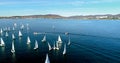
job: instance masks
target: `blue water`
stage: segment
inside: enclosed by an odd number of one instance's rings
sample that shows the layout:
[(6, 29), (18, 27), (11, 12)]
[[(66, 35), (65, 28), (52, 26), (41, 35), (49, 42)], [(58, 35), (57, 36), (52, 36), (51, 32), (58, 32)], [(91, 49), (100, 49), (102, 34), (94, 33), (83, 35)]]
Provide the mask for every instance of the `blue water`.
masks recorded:
[[(76, 20), (58, 19), (1, 19), (0, 22), (0, 28), (11, 27), (11, 30), (12, 28), (14, 23), (17, 23), (17, 27), (14, 32), (13, 30), (12, 30), (8, 32), (9, 33), (9, 37), (5, 37), (5, 33), (4, 31), (2, 36), (1, 34), (0, 37), (2, 37), (5, 43), (5, 47), (0, 47), (0, 63), (44, 63), (46, 56), (47, 53), (49, 55), (50, 63), (120, 63), (120, 27), (120, 20)], [(58, 40), (57, 39), (58, 35), (61, 35), (63, 42), (59, 51), (55, 50), (48, 51), (48, 48), (47, 43), (48, 42), (53, 46), (53, 43)], [(14, 33), (16, 38), (15, 43), (15, 50), (16, 50), (15, 54), (12, 54), (11, 51), (11, 45), (12, 41), (11, 34)], [(65, 43), (67, 44), (68, 42), (68, 38), (70, 35), (71, 41), (71, 45), (69, 46), (67, 45), (67, 50), (66, 55), (62, 55), (63, 49), (63, 47)], [(42, 43), (41, 41), (44, 35), (45, 34), (34, 35), (33, 32), (37, 32), (42, 33), (46, 32), (47, 39), (47, 42)], [(22, 30), (21, 31), (23, 35), (21, 38), (20, 40), (18, 36), (18, 31), (20, 30), (21, 23), (25, 25), (25, 28)], [(38, 50), (34, 50), (34, 45), (36, 39), (38, 42), (39, 48)], [(29, 45), (26, 44), (27, 38), (27, 36), (29, 36), (31, 40), (31, 44)], [(26, 30), (26, 24), (28, 23), (29, 25), (30, 30)], [(65, 32), (69, 32), (69, 35), (66, 35), (65, 36)], [(55, 28), (53, 29), (52, 27), (54, 26)]]

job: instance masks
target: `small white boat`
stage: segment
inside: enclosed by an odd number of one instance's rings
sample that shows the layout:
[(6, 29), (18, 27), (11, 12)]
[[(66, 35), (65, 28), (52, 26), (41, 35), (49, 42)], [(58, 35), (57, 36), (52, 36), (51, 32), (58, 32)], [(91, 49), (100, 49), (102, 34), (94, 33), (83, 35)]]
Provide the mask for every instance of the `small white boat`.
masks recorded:
[(48, 41), (48, 44), (49, 50), (52, 50), (51, 46)]
[(35, 50), (38, 49), (38, 43), (36, 39), (35, 44), (34, 50), (35, 48)]
[(2, 38), (1, 37), (1, 41), (0, 46), (5, 46), (5, 44)]
[(42, 40), (40, 41), (45, 42), (46, 42), (46, 36), (45, 34)]
[(5, 36), (8, 37), (8, 33), (7, 31)]
[(0, 32), (2, 35), (3, 30), (2, 29), (2, 27)]
[(50, 61), (47, 53), (46, 56), (45, 63), (50, 63)]
[(11, 52), (14, 53), (15, 53), (14, 41), (13, 43), (12, 41), (12, 47)]
[(12, 34), (12, 38), (14, 41), (15, 37), (14, 34)]
[(67, 54), (66, 53), (66, 44), (64, 44), (64, 48), (63, 55)]
[(71, 43), (70, 38), (69, 36), (68, 45), (72, 44)]
[(17, 27), (17, 25), (18, 24), (14, 23), (14, 27)]
[(10, 31), (10, 27), (8, 27), (7, 30)]
[(56, 42), (56, 50), (59, 50), (58, 42)]
[(22, 35), (21, 31), (19, 31), (19, 37), (23, 36)]
[(15, 30), (14, 26), (12, 30), (14, 31)]
[(56, 42), (61, 43), (62, 43), (62, 41), (60, 35), (58, 37), (58, 41)]
[(21, 27), (22, 31), (24, 29), (24, 25), (22, 23)]
[(27, 40), (27, 44), (30, 44), (31, 41), (28, 35)]

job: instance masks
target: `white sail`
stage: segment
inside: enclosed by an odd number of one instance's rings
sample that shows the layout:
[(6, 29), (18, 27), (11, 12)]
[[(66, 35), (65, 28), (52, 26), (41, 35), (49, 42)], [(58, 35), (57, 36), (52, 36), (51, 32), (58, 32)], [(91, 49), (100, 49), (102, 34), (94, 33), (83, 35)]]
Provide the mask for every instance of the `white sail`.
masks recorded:
[(54, 43), (53, 47), (54, 51), (56, 49), (55, 45), (55, 41)]
[(7, 31), (5, 36), (8, 37), (8, 33)]
[(62, 43), (62, 41), (60, 35), (58, 37), (58, 41), (56, 42), (61, 43)]
[(14, 26), (13, 29), (14, 30), (15, 30)]
[(58, 43), (57, 41), (56, 44), (56, 49), (59, 50)]
[(50, 63), (50, 61), (47, 53), (46, 56), (45, 63)]
[(31, 41), (30, 40), (29, 35), (27, 38), (27, 44), (30, 44)]
[(22, 23), (21, 28), (22, 29), (24, 29), (24, 25)]
[(2, 27), (0, 32), (2, 35), (3, 30), (2, 29)]
[(21, 31), (19, 31), (19, 37), (23, 36), (22, 35)]
[(12, 39), (15, 39), (15, 37), (13, 33), (12, 35)]
[(66, 53), (66, 45), (65, 43), (64, 48), (63, 55), (67, 54)]
[(71, 43), (70, 39), (69, 37), (68, 45), (72, 44)]
[(52, 49), (48, 41), (48, 46), (50, 51)]
[(15, 53), (14, 41), (13, 43), (12, 41), (12, 47), (11, 52), (14, 53)]
[(38, 49), (38, 43), (39, 42), (35, 41), (35, 45), (34, 49)]
[(0, 46), (5, 46), (5, 44), (2, 38), (1, 37), (1, 41)]
[(14, 27), (18, 26), (16, 25), (18, 24), (14, 23)]
[(45, 42), (46, 40), (46, 35), (45, 35), (42, 40), (42, 42)]
[(10, 27), (8, 27), (7, 30), (10, 31)]

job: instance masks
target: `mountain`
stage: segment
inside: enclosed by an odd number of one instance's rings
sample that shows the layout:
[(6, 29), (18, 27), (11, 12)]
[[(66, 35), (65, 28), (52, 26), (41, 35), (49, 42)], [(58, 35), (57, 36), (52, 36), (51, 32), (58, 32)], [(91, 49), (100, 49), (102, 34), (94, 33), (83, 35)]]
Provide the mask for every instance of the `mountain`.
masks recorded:
[(49, 19), (120, 19), (120, 14), (113, 15), (109, 14), (103, 15), (88, 15), (82, 16), (84, 15), (72, 16), (66, 17), (58, 15), (52, 14), (48, 14), (46, 15), (35, 15), (21, 16), (16, 16), (4, 17), (0, 17), (0, 19), (19, 19), (32, 18), (36, 18)]

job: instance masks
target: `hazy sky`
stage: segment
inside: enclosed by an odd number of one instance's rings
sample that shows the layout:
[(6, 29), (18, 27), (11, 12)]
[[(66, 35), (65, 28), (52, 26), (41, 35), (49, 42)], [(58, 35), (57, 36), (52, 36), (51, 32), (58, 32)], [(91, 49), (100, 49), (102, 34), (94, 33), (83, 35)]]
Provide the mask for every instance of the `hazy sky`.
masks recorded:
[(23, 15), (32, 15), (47, 14), (58, 14), (64, 16), (79, 15), (88, 15), (93, 14), (91, 15), (98, 14), (119, 14), (120, 12), (120, 0), (0, 0), (0, 16), (8, 16)]

